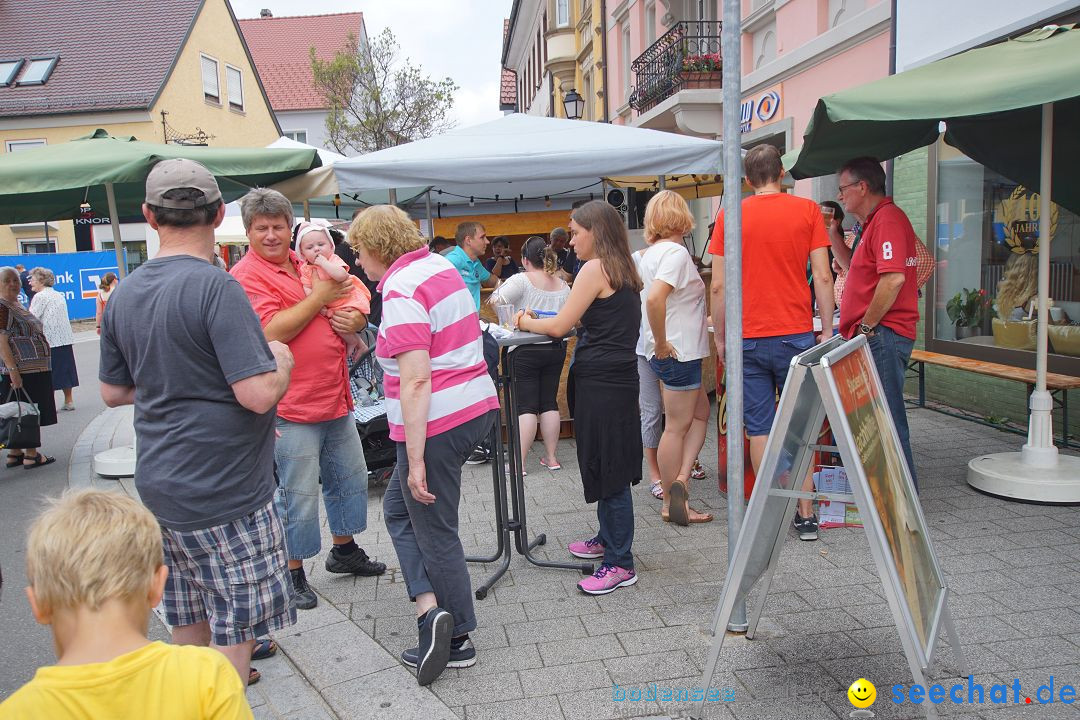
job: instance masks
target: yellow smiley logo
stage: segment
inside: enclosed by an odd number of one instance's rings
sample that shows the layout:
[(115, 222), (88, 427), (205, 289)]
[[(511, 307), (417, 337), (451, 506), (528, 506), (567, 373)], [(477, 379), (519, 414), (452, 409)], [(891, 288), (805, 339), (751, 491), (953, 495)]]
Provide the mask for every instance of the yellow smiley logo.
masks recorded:
[(874, 685), (864, 678), (859, 678), (848, 688), (848, 696), (849, 700), (854, 707), (861, 709), (867, 708), (873, 704), (876, 699), (876, 689)]

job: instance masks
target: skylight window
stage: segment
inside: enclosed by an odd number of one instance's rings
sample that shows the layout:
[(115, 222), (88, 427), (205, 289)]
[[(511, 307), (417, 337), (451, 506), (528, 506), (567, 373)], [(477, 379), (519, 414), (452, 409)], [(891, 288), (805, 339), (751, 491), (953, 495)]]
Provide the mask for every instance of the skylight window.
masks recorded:
[(19, 85), (40, 85), (45, 83), (50, 76), (58, 60), (57, 56), (45, 57), (31, 58), (22, 75), (18, 80)]
[(4, 60), (0, 61), (0, 86), (11, 84), (23, 64), (23, 60)]

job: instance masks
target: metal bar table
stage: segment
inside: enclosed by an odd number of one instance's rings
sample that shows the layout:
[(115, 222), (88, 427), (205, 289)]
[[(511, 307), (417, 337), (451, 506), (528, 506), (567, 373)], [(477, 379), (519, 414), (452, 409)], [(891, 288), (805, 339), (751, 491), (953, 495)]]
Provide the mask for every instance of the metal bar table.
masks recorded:
[[(502, 369), (499, 375), (499, 385), (503, 396), (502, 408), (506, 415), (506, 443), (502, 441), (500, 423), (496, 423), (492, 430), (491, 444), (495, 451), (492, 466), (496, 520), (497, 548), (494, 554), (486, 557), (466, 556), (467, 562), (484, 563), (499, 562), (499, 566), (491, 576), (474, 591), (476, 599), (484, 599), (493, 585), (499, 580), (509, 567), (512, 547), (529, 562), (540, 567), (576, 570), (587, 576), (595, 572), (593, 563), (563, 563), (541, 560), (532, 555), (532, 548), (546, 543), (546, 535), (540, 532), (533, 541), (529, 540), (526, 517), (524, 481), (520, 458), (520, 436), (516, 400), (513, 390), (515, 353), (508, 351), (512, 347), (553, 341), (550, 336), (517, 330), (510, 336), (497, 339), (502, 355)], [(505, 472), (508, 463), (509, 473)]]

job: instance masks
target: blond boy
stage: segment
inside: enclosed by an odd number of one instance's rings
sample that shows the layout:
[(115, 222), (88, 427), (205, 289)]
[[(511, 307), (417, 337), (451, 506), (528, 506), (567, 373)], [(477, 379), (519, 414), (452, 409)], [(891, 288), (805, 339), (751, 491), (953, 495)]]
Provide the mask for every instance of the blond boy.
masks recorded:
[(31, 528), (27, 546), (28, 598), (36, 621), (51, 626), (58, 664), (39, 668), (33, 679), (0, 705), (0, 720), (31, 718), (155, 718), (177, 720), (252, 718), (239, 675), (222, 653), (205, 647), (167, 645), (147, 640), (148, 612), (161, 601), (168, 571), (163, 562), (161, 530), (153, 515), (133, 499), (119, 494), (91, 490), (65, 494), (41, 514)]

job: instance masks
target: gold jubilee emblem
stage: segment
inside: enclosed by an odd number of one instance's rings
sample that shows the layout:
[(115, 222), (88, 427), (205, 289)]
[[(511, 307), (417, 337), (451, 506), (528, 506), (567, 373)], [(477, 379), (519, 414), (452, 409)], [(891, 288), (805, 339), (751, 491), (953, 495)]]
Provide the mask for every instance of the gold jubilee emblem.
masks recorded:
[[(1024, 186), (1017, 186), (1008, 198), (1000, 202), (1000, 215), (1004, 226), (1005, 242), (1013, 254), (1038, 253), (1039, 215), (1040, 194), (1029, 192)], [(1057, 204), (1051, 203), (1049, 236), (1051, 240), (1056, 232), (1059, 210)]]

